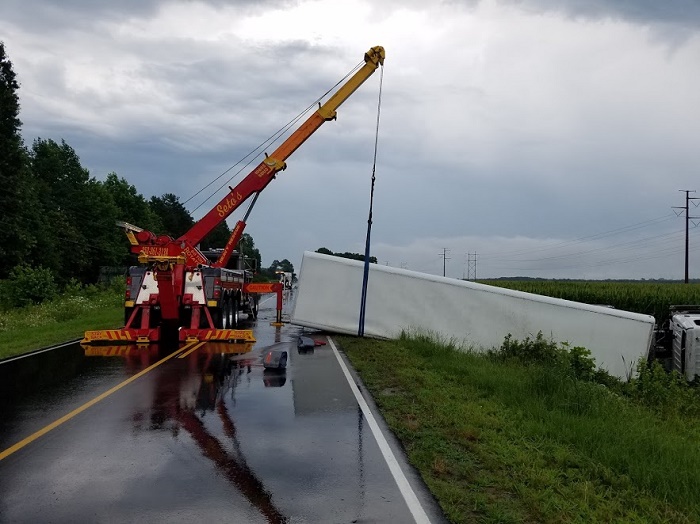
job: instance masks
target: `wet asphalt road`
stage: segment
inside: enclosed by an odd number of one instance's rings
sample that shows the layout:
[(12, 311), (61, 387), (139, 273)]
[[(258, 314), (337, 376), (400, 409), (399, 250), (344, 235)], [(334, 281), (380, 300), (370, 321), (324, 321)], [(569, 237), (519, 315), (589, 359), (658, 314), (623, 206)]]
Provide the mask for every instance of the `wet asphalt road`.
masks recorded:
[[(196, 521), (293, 523), (414, 522), (413, 518), (331, 348), (327, 344), (302, 353), (295, 344), (302, 329), (287, 324), (280, 328), (272, 327), (274, 299), (262, 304), (258, 322), (252, 324), (257, 341), (252, 347), (211, 344), (173, 354), (175, 348), (122, 348), (86, 350), (76, 345), (0, 365), (0, 453), (169, 355), (166, 361), (0, 460), (0, 522), (192, 522)], [(285, 373), (264, 371), (260, 357), (270, 348), (288, 350), (289, 362)]]

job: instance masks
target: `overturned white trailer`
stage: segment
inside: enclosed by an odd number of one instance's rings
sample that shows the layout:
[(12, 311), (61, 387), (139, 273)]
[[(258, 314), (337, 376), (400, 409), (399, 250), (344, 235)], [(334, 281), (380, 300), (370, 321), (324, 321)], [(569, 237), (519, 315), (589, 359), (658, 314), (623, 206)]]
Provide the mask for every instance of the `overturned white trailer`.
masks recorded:
[[(466, 347), (482, 350), (500, 346), (509, 333), (516, 340), (535, 337), (540, 330), (547, 338), (590, 349), (597, 365), (620, 378), (627, 378), (640, 358), (646, 358), (652, 341), (655, 319), (650, 316), (527, 293), (384, 266), (371, 264), (368, 283), (364, 332), (367, 337), (396, 338), (405, 330), (432, 333)], [(364, 264), (360, 262), (317, 253), (305, 252), (298, 278), (298, 291), (291, 322), (298, 325), (345, 334), (357, 335), (359, 318)]]

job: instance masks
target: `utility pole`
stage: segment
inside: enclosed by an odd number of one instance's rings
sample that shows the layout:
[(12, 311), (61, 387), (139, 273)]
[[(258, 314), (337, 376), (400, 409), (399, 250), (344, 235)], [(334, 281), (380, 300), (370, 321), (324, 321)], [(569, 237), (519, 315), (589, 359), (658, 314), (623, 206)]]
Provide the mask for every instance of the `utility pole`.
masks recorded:
[(443, 252), (438, 254), (439, 257), (440, 255), (443, 259), (443, 277), (447, 276), (446, 275), (446, 260), (450, 260), (451, 258), (446, 256), (449, 251), (450, 250), (447, 248), (443, 248)]
[(476, 281), (477, 277), (477, 253), (475, 252), (472, 254), (468, 253), (468, 265), (467, 280), (471, 280)]
[[(672, 206), (676, 209), (680, 209), (684, 210), (685, 216), (685, 273), (684, 282), (689, 284), (689, 220), (700, 220), (700, 217), (691, 217), (689, 214), (689, 204), (691, 200), (700, 200), (700, 197), (690, 197), (689, 193), (695, 193), (695, 190), (678, 190), (685, 193), (685, 206)], [(694, 206), (699, 206), (694, 202), (693, 202)], [(694, 221), (694, 225), (697, 226), (697, 225)], [(680, 214), (676, 213), (679, 217)]]

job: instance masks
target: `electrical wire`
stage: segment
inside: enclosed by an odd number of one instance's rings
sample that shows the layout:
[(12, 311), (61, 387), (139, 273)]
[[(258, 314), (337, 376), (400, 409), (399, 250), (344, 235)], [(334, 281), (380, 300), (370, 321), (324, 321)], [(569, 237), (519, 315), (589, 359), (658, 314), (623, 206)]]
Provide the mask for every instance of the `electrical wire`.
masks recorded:
[[(676, 231), (651, 235), (606, 246), (598, 246), (566, 253), (561, 253), (525, 259), (520, 257), (524, 255), (555, 250), (557, 248), (584, 244), (596, 240), (650, 227), (675, 218), (673, 214), (663, 216), (617, 228), (542, 247), (505, 251), (492, 252), (480, 258), (489, 260), (489, 270), (535, 272), (570, 269), (595, 268), (670, 257), (683, 253), (685, 249), (678, 244), (685, 232)], [(585, 261), (581, 260), (582, 256), (597, 255), (602, 258)], [(418, 270), (426, 272), (435, 271), (437, 263), (428, 270)], [(700, 250), (700, 245), (688, 249), (693, 252)], [(691, 229), (699, 226), (694, 224)]]
[(363, 337), (364, 335), (366, 306), (367, 290), (369, 273), (370, 247), (373, 210), (373, 202), (376, 176), (376, 168), (381, 108), (383, 80), (384, 67), (381, 64), (376, 124), (374, 148), (371, 182), (370, 200), (364, 257), (363, 280), (361, 291), (361, 303), (358, 328), (358, 336)]
[(656, 239), (663, 238), (663, 242), (667, 242), (675, 236), (678, 236), (684, 233), (679, 231), (674, 233), (666, 233), (620, 243), (610, 246), (604, 246), (593, 248), (587, 250), (579, 251), (563, 254), (548, 256), (532, 259), (519, 259), (519, 261), (526, 262), (539, 262), (549, 260), (556, 260), (585, 255), (593, 253), (614, 250), (627, 249), (635, 247), (639, 245), (644, 245), (648, 247), (650, 241)]
[(597, 239), (603, 238), (644, 228), (650, 225), (657, 224), (675, 218), (675, 215), (671, 213), (655, 218), (646, 220), (641, 222), (602, 232), (584, 236), (569, 240), (556, 242), (550, 245), (531, 249), (491, 252), (480, 255), (481, 260), (492, 258), (501, 258), (506, 255), (509, 256), (539, 252)]
[(189, 202), (208, 188), (247, 159), (249, 159), (244, 165), (193, 209), (191, 213), (195, 212), (225, 187), (226, 187), (247, 167), (262, 155), (265, 148), (277, 142), (284, 136), (307, 114), (314, 108), (319, 105), (322, 100), (348, 78), (356, 72), (364, 64), (363, 60), (350, 70), (350, 71), (323, 94), (316, 99), (288, 122), (234, 164), (225, 170), (219, 175), (188, 198), (182, 202), (183, 205)]
[[(497, 262), (490, 263), (491, 268), (497, 267), (501, 269), (538, 271), (556, 269), (569, 269), (581, 267), (601, 267), (609, 265), (639, 261), (651, 260), (679, 254), (685, 252), (683, 247), (666, 248), (660, 251), (657, 249), (650, 255), (650, 246), (646, 246), (645, 252), (637, 252), (622, 254), (601, 260), (577, 263), (565, 265), (557, 264), (556, 266), (546, 267), (542, 265), (533, 267), (518, 267), (507, 264), (514, 262), (518, 263), (527, 261), (519, 260), (504, 261), (504, 265)], [(689, 251), (695, 251), (700, 250), (700, 246), (695, 246), (689, 249)], [(534, 260), (535, 263), (542, 262), (541, 260)], [(614, 246), (609, 250), (615, 250)]]
[[(557, 270), (584, 269), (599, 268), (614, 265), (618, 265), (670, 257), (672, 255), (679, 255), (685, 251), (682, 247), (677, 249), (669, 250), (652, 255), (641, 257), (637, 256), (631, 257), (612, 259), (608, 259), (604, 261), (565, 265), (558, 265), (554, 267), (550, 267), (546, 268), (541, 266), (537, 267), (525, 267), (509, 266), (491, 265), (490, 270), (497, 268), (501, 270), (507, 270), (525, 272), (537, 272)], [(700, 251), (700, 247), (694, 247), (689, 249), (690, 252)]]

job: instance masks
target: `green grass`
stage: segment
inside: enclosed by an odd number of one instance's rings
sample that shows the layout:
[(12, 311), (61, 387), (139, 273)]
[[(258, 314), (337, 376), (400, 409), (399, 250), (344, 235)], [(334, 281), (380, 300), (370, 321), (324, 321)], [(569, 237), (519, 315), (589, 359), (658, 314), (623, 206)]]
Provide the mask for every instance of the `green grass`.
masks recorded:
[(686, 419), (648, 407), (635, 400), (595, 383), (575, 379), (556, 367), (463, 352), (420, 337), (386, 341), (341, 337), (340, 342), (414, 464), (452, 522), (700, 522), (700, 456), (698, 419)]
[(82, 337), (86, 330), (113, 328), (123, 325), (123, 305), (121, 296), (112, 290), (98, 291), (94, 289), (81, 295), (64, 296), (53, 301), (18, 309), (0, 312), (0, 359)]

